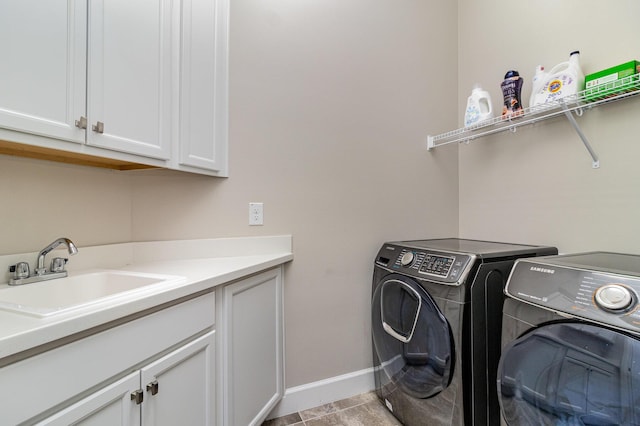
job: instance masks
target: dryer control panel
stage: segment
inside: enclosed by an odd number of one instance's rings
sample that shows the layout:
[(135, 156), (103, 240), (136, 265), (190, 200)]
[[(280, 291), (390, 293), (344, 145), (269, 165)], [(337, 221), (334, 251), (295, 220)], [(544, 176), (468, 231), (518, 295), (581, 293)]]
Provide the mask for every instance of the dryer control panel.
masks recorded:
[(573, 267), (525, 259), (517, 261), (508, 280), (505, 291), (510, 297), (551, 310), (558, 313), (591, 320), (607, 325), (611, 325), (640, 333), (640, 307), (639, 303), (640, 285), (640, 277), (626, 275), (577, 267)]
[(465, 275), (473, 257), (472, 255), (455, 253), (441, 252), (409, 247), (405, 247), (392, 244), (385, 244), (380, 250), (376, 259), (376, 264), (397, 272), (419, 278), (435, 280), (454, 285), (458, 284)]

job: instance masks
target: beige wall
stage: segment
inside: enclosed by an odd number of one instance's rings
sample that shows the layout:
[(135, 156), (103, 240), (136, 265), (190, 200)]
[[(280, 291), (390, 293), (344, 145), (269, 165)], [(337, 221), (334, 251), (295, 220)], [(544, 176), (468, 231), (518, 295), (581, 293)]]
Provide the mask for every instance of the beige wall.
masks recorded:
[[(562, 118), (518, 129), (516, 134), (508, 133), (486, 138), (459, 148), (460, 190), (460, 235), (464, 237), (492, 239), (528, 243), (554, 244), (563, 252), (606, 250), (639, 253), (640, 218), (640, 124), (639, 118), (640, 97), (586, 111), (578, 121), (600, 159), (601, 169), (592, 169), (590, 156), (566, 119)], [(461, 126), (466, 99), (474, 83), (479, 83), (491, 93), (494, 107), (500, 106), (501, 96), (499, 85), (508, 69), (518, 69), (525, 80), (523, 98), (528, 102), (535, 65), (544, 64), (547, 70), (566, 59), (572, 50), (580, 49), (582, 68), (586, 74), (633, 59), (640, 59), (640, 27), (636, 24), (640, 13), (640, 2), (629, 0), (607, 3), (591, 0), (565, 0), (561, 2), (550, 0), (517, 2), (501, 0), (484, 1), (460, 0), (459, 95), (458, 122)]]
[[(295, 259), (286, 272), (286, 385), (290, 387), (371, 367), (370, 320), (371, 273), (376, 251), (385, 240), (457, 235), (457, 147), (432, 154), (425, 149), (427, 132), (440, 122), (455, 126), (456, 98), (456, 2), (413, 0), (405, 1), (373, 0), (287, 1), (231, 0), (230, 113), (230, 178), (223, 180), (176, 174), (138, 174), (133, 182), (133, 238), (137, 240), (280, 234), (293, 234)], [(248, 202), (264, 202), (264, 227), (248, 227)]]
[(0, 254), (22, 253), (38, 251), (59, 237), (64, 236), (71, 238), (77, 245), (82, 246), (131, 241), (132, 210), (131, 195), (131, 176), (114, 171), (6, 156), (0, 157)]

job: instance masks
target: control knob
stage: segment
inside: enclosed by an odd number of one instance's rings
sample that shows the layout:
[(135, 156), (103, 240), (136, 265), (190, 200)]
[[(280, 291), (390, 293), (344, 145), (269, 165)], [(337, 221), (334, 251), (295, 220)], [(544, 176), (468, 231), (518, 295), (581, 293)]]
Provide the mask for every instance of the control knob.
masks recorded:
[(629, 289), (619, 284), (607, 284), (597, 289), (595, 293), (595, 300), (597, 305), (605, 309), (615, 311), (624, 311), (632, 305), (633, 301), (632, 295)]
[(401, 256), (400, 262), (402, 266), (408, 266), (412, 264), (414, 260), (414, 253), (410, 251), (408, 251)]

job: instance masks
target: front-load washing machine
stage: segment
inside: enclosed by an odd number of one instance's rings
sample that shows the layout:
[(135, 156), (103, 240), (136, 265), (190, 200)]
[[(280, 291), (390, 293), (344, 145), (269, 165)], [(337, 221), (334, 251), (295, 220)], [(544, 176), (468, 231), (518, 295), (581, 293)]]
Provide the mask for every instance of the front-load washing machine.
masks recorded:
[(514, 267), (505, 290), (508, 297), (505, 301), (503, 321), (503, 349), (498, 371), (497, 386), (503, 422), (508, 425), (582, 425), (594, 426), (615, 425), (640, 425), (640, 313), (638, 307), (640, 288), (640, 256), (605, 252), (592, 252), (518, 261)]
[(515, 260), (519, 258), (557, 254), (556, 248), (459, 239), (433, 239), (425, 240), (391, 242), (383, 244), (375, 258), (372, 288), (372, 332), (375, 384), (377, 394), (393, 414), (406, 426), (469, 425), (499, 424), (499, 408), (495, 391), (495, 377), (500, 347), (500, 332), (504, 285)]

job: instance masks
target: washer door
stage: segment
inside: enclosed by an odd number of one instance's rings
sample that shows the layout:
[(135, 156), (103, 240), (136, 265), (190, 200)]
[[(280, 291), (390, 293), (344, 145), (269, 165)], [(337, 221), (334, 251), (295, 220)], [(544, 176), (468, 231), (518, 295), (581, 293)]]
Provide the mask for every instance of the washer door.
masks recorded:
[(449, 324), (431, 297), (416, 281), (401, 275), (394, 274), (386, 277), (382, 283), (375, 288), (372, 301), (372, 326), (374, 346), (380, 365), (376, 366), (384, 373), (387, 382), (391, 381), (400, 386), (407, 393), (418, 398), (429, 398), (444, 390), (451, 381), (455, 359), (453, 339)]
[(503, 418), (508, 425), (590, 425), (594, 426), (615, 425), (640, 425), (640, 343), (636, 338), (599, 326), (582, 323), (555, 323), (539, 327), (510, 343), (503, 351), (498, 370), (498, 394)]

